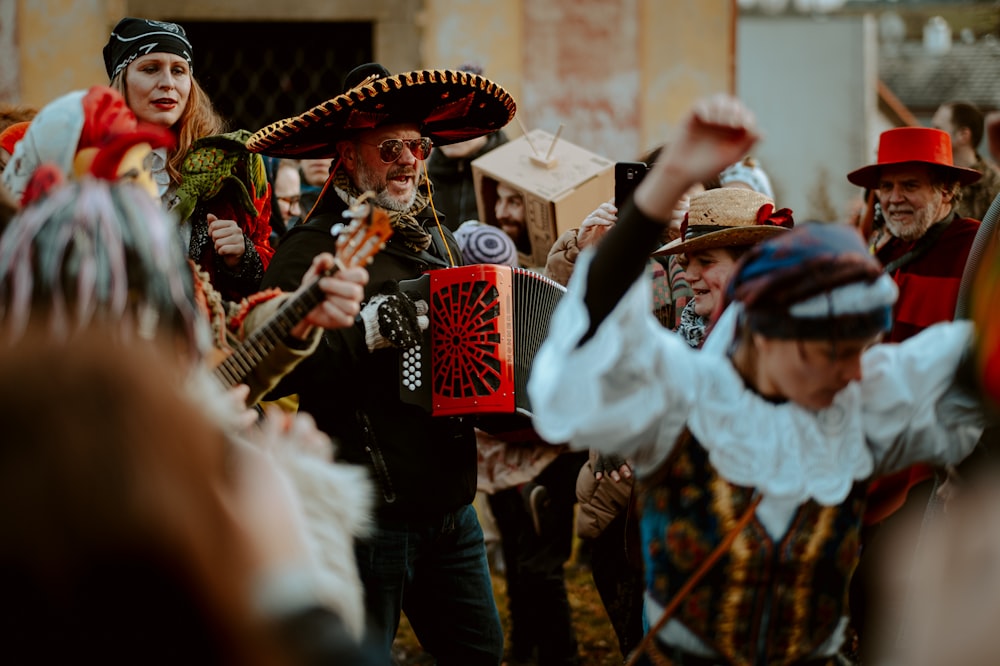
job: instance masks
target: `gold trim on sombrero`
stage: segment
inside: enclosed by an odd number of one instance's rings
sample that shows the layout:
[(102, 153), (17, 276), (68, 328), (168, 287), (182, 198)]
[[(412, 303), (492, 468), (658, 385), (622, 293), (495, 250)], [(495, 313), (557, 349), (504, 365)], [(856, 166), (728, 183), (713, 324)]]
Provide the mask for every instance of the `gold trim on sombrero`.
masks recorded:
[[(477, 137), (500, 129), (513, 119), (517, 106), (509, 93), (496, 83), (474, 73), (451, 70), (418, 70), (385, 77), (371, 77), (343, 93), (321, 103), (297, 116), (280, 120), (259, 130), (250, 137), (247, 144), (249, 150), (279, 157), (296, 157), (315, 158), (335, 156), (335, 143), (344, 131), (374, 128), (390, 122), (413, 122), (422, 125), (424, 134), (431, 137), (436, 145), (445, 145)], [(434, 88), (441, 89), (435, 95)]]

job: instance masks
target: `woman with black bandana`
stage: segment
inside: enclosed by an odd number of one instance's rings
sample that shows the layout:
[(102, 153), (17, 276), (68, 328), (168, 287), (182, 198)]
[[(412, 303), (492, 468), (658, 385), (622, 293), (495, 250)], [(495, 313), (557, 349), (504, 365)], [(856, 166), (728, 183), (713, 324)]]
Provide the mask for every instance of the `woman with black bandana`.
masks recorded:
[(160, 150), (154, 155), (154, 172), (164, 204), (180, 218), (191, 258), (209, 274), (215, 287), (228, 299), (238, 300), (257, 291), (274, 250), (270, 244), (270, 191), (261, 157), (246, 151), (245, 144), (250, 133), (243, 129), (223, 134), (226, 125), (193, 75), (193, 49), (182, 27), (173, 23), (127, 17), (118, 22), (102, 52), (111, 86), (121, 93), (139, 120), (171, 129), (177, 142), (172, 151)]

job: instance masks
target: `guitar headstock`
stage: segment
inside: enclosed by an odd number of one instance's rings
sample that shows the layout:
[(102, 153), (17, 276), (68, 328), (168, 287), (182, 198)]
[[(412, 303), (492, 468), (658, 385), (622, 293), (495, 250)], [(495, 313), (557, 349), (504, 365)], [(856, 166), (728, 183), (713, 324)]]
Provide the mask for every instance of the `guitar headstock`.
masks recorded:
[(385, 211), (369, 202), (374, 195), (367, 191), (356, 203), (342, 214), (351, 221), (345, 225), (335, 225), (331, 230), (337, 237), (336, 245), (337, 249), (336, 258), (343, 268), (367, 265), (384, 246), (393, 233), (389, 217)]

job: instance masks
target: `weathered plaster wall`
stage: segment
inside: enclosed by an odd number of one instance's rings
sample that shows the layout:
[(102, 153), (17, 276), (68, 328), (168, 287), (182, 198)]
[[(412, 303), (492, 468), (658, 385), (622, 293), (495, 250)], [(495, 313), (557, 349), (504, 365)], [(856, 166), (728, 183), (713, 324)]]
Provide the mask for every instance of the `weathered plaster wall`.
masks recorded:
[[(523, 9), (521, 0), (425, 0), (425, 8), (419, 19), (424, 37), (421, 50), (421, 66), (432, 68), (454, 68), (466, 63), (476, 63), (484, 69), (484, 75), (500, 84), (520, 103), (522, 98)], [(520, 134), (514, 127), (507, 132), (513, 135)]]
[[(336, 0), (297, 0), (293, 3), (247, 0), (0, 0), (0, 55), (11, 54), (0, 78), (0, 100), (42, 105), (69, 90), (107, 82), (100, 53), (110, 30), (119, 18), (126, 15), (185, 20), (261, 20), (374, 21), (375, 58), (394, 72), (423, 67), (455, 67), (464, 62), (476, 62), (519, 101), (519, 116), (526, 127), (555, 131), (564, 122), (563, 138), (615, 159), (630, 159), (667, 138), (670, 130), (695, 97), (732, 88), (735, 0)], [(513, 137), (521, 133), (516, 122), (508, 130)]]
[(620, 159), (631, 159), (639, 153), (640, 105), (639, 0), (537, 0), (526, 4), (525, 18), (523, 122), (530, 128), (540, 128), (552, 133), (564, 122), (563, 137), (595, 152)]
[(11, 0), (1, 0), (0, 5), (0, 61), (3, 65), (0, 69), (0, 102), (13, 102), (19, 99), (20, 93), (20, 56), (18, 48), (17, 17), (17, 3)]
[(117, 0), (17, 0), (17, 38), (20, 68), (18, 102), (39, 107), (58, 96), (71, 90), (107, 83), (101, 52), (106, 41), (109, 28), (122, 14), (124, 3)]
[[(553, 132), (564, 122), (563, 138), (615, 159), (631, 159), (663, 141), (693, 100), (705, 94), (733, 90), (734, 0), (456, 0), (428, 0), (421, 21), (425, 37), (422, 53), (424, 65), (453, 66), (472, 59), (484, 65), (487, 74), (509, 89), (519, 103), (519, 117), (525, 126)], [(521, 134), (516, 122), (508, 133)]]
[(642, 121), (639, 141), (643, 150), (647, 150), (667, 140), (672, 129), (696, 99), (710, 94), (735, 91), (735, 33), (736, 9), (734, 0), (642, 0), (642, 21), (640, 106)]

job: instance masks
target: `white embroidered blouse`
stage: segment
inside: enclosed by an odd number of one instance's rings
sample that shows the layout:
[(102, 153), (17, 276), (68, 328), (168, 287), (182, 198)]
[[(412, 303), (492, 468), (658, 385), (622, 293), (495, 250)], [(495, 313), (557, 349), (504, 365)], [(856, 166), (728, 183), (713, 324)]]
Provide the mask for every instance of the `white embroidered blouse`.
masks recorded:
[(865, 352), (862, 361), (863, 379), (841, 390), (831, 407), (813, 412), (790, 402), (775, 405), (746, 386), (727, 357), (735, 329), (736, 312), (725, 312), (702, 350), (693, 350), (676, 335), (662, 328), (652, 315), (649, 280), (638, 279), (586, 343), (578, 345), (590, 324), (583, 298), (592, 253), (581, 256), (568, 290), (553, 317), (548, 338), (537, 354), (528, 386), (536, 430), (547, 441), (622, 455), (634, 461), (637, 473), (649, 472), (665, 459), (685, 424), (709, 453), (712, 464), (731, 483), (759, 488), (764, 498), (756, 514), (774, 538), (783, 534), (797, 506), (811, 497), (823, 505), (837, 505), (847, 497), (854, 481), (895, 471), (920, 461), (957, 462), (971, 451), (982, 432), (983, 420), (979, 399), (957, 387), (953, 377), (973, 331), (970, 322), (938, 324), (902, 344), (880, 344)]

